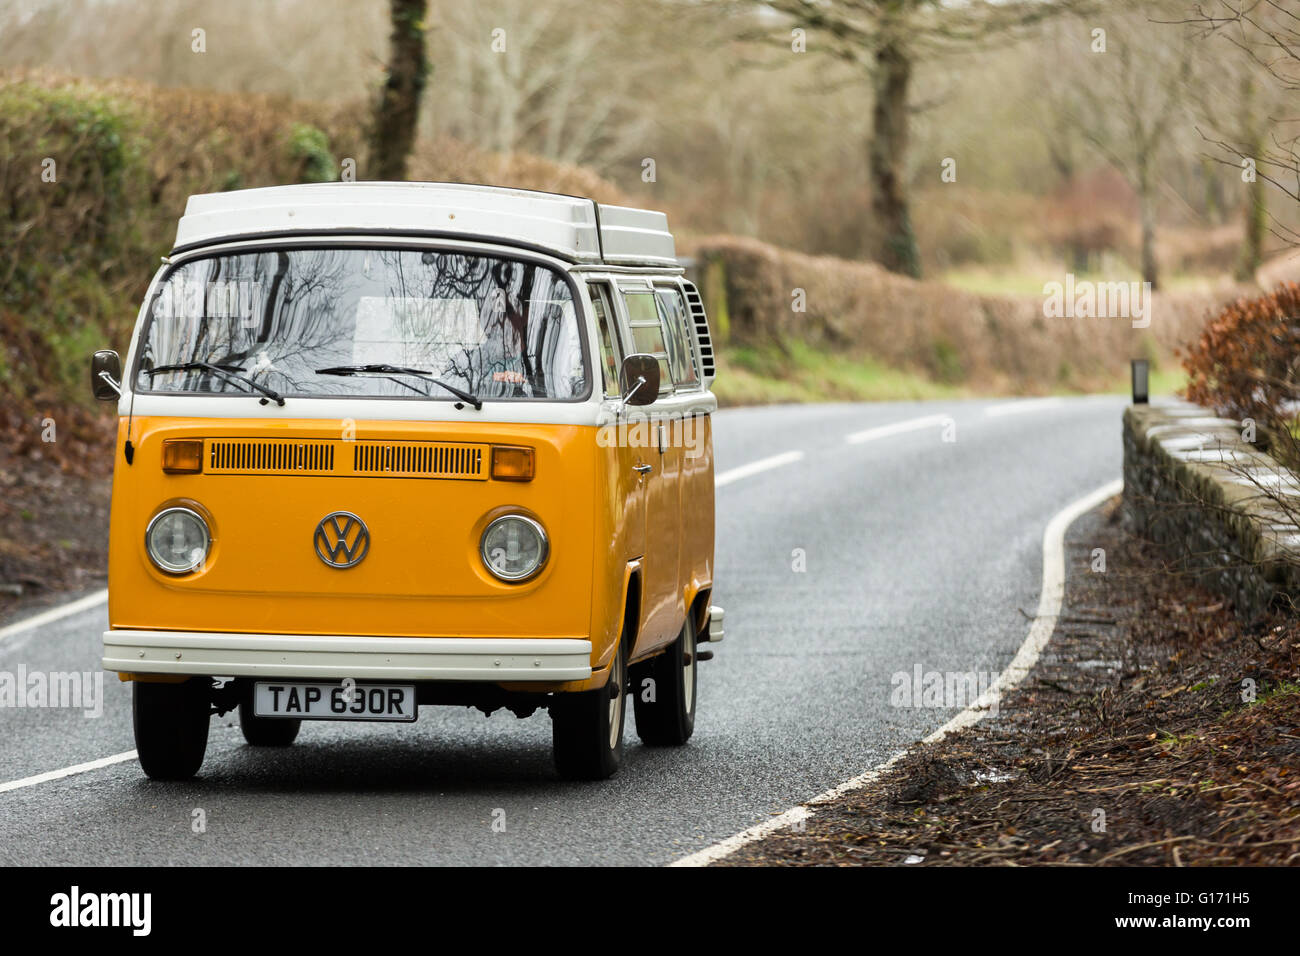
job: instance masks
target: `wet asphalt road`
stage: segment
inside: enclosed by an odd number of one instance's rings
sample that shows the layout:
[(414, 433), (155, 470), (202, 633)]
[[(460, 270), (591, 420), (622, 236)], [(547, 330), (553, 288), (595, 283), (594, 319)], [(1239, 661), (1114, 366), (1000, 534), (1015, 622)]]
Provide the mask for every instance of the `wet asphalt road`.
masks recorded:
[[(802, 459), (731, 481), (718, 489), (715, 603), (725, 606), (727, 638), (700, 672), (696, 734), (684, 749), (642, 748), (629, 717), (625, 765), (614, 779), (592, 785), (561, 782), (552, 769), (549, 718), (426, 706), (415, 725), (306, 723), (296, 745), (285, 751), (246, 747), (233, 714), (214, 720), (202, 775), (183, 784), (150, 782), (134, 760), (0, 794), (0, 864), (664, 864), (741, 831), (868, 769), (941, 725), (953, 711), (890, 706), (891, 674), (914, 670), (998, 672), (1023, 640), (1038, 597), (1042, 532), (1055, 511), (1120, 475), (1120, 396), (1017, 404), (989, 401), (798, 406), (724, 411), (715, 420), (718, 474), (783, 452), (802, 451)], [(106, 674), (102, 716), (57, 709), (0, 709), (0, 784), (132, 750), (129, 690)], [(0, 672), (97, 670), (106, 613), (103, 605), (0, 641)], [(846, 435), (935, 415), (952, 417), (956, 438), (940, 423), (848, 444)], [(194, 833), (196, 810), (203, 810), (206, 832)]]

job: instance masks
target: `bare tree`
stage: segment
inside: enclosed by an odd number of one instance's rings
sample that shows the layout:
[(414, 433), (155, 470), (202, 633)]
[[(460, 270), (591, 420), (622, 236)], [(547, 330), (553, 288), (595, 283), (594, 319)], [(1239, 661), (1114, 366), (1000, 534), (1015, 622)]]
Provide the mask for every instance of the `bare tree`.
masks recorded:
[(1054, 3), (1041, 0), (1004, 0), (994, 4), (981, 0), (960, 4), (932, 0), (756, 0), (762, 6), (786, 15), (802, 28), (813, 32), (829, 54), (866, 70), (874, 93), (872, 133), (868, 149), (868, 170), (872, 191), (872, 210), (878, 235), (873, 258), (892, 271), (919, 277), (922, 263), (912, 225), (907, 185), (907, 163), (910, 135), (910, 97), (916, 68), (947, 54), (964, 51), (1040, 21), (1068, 7), (1066, 0)]
[(604, 3), (597, 18), (586, 0), (484, 0), (474, 3), (438, 0), (438, 60), (458, 80), (454, 87), (440, 91), (433, 104), (441, 115), (425, 117), (427, 125), (503, 155), (524, 150), (566, 163), (604, 165), (622, 161), (653, 124), (654, 104), (665, 92), (673, 50), (669, 27), (657, 5), (626, 1)]
[[(1251, 182), (1252, 188), (1246, 206), (1242, 252), (1236, 271), (1237, 278), (1243, 280), (1252, 278), (1263, 261), (1263, 244), (1268, 218), (1265, 184), (1256, 177)], [(1266, 116), (1259, 107), (1258, 79), (1250, 72), (1245, 72), (1239, 80), (1238, 116), (1240, 121), (1239, 137), (1248, 156), (1258, 157), (1263, 151), (1269, 123)]]
[(1070, 109), (1083, 135), (1109, 163), (1125, 176), (1137, 194), (1140, 220), (1140, 268), (1143, 280), (1159, 288), (1159, 266), (1155, 249), (1158, 189), (1162, 164), (1174, 134), (1188, 119), (1188, 103), (1192, 93), (1194, 48), (1187, 29), (1171, 31), (1163, 22), (1177, 16), (1185, 6), (1180, 0), (1145, 0), (1120, 10), (1113, 10), (1081, 27), (1081, 41), (1074, 49), (1070, 67), (1076, 78)]
[[(1247, 3), (1213, 0), (1195, 7), (1193, 15), (1178, 25), (1189, 23), (1198, 28), (1198, 38), (1206, 49), (1214, 50), (1227, 89), (1206, 96), (1200, 112), (1207, 126), (1202, 135), (1217, 149), (1215, 159), (1238, 170), (1251, 189), (1244, 210), (1244, 241), (1237, 269), (1238, 279), (1250, 278), (1263, 261), (1263, 244), (1272, 219), (1268, 211), (1267, 186), (1275, 186), (1295, 199), (1300, 199), (1300, 186), (1288, 188), (1281, 180), (1300, 182), (1300, 162), (1293, 137), (1280, 138), (1277, 131), (1295, 123), (1293, 118), (1279, 117), (1276, 112), (1300, 86), (1300, 16), (1275, 0), (1257, 0)], [(1293, 240), (1295, 232), (1282, 228)]]
[(430, 70), (425, 48), (427, 0), (389, 0), (392, 25), (391, 50), (386, 79), (374, 108), (370, 142), (370, 173), (378, 180), (405, 180), (408, 157), (415, 141), (421, 99)]

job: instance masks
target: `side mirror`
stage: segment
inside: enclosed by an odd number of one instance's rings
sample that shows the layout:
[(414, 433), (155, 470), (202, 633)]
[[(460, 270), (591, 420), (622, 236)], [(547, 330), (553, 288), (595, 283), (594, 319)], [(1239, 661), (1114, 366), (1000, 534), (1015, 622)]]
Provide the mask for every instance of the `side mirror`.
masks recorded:
[(660, 368), (658, 360), (652, 355), (644, 353), (635, 353), (624, 358), (620, 374), (620, 390), (622, 394), (622, 404), (626, 406), (642, 406), (652, 404), (658, 396), (660, 388)]
[(99, 350), (94, 353), (91, 364), (91, 376), (92, 392), (95, 399), (101, 401), (114, 401), (121, 395), (121, 362), (118, 354), (111, 350)]

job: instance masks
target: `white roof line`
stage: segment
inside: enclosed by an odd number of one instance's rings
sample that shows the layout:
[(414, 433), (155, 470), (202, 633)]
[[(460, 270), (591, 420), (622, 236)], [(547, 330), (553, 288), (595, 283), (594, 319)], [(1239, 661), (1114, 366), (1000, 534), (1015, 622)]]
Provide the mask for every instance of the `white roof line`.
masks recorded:
[(536, 247), (577, 263), (618, 265), (677, 266), (675, 246), (663, 212), (598, 203), (585, 198), (502, 187), (439, 183), (356, 182), (289, 185), (191, 196), (177, 230), (175, 249), (262, 236), (298, 233), (377, 232), (441, 235)]

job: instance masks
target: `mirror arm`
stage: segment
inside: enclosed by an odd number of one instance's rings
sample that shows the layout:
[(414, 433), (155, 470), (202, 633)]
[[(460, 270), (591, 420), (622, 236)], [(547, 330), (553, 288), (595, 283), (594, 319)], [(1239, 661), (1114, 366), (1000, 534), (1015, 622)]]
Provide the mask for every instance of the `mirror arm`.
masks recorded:
[(111, 376), (107, 371), (101, 370), (98, 374), (98, 378), (108, 384), (120, 397), (123, 393), (120, 383)]
[(617, 414), (622, 415), (627, 407), (631, 397), (635, 395), (646, 382), (646, 379), (642, 376), (638, 376), (637, 380), (620, 399)]

